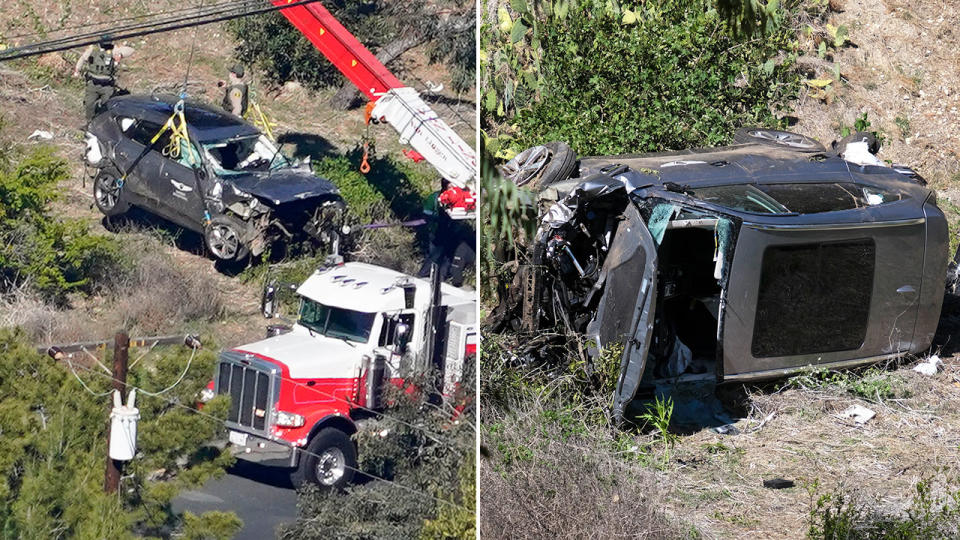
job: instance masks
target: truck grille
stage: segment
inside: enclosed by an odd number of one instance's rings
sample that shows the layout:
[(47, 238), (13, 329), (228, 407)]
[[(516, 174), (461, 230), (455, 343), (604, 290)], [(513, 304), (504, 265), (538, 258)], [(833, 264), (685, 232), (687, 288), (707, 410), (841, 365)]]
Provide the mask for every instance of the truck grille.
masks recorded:
[(234, 351), (226, 351), (221, 353), (216, 376), (215, 391), (218, 395), (225, 394), (230, 396), (231, 404), (225, 423), (227, 427), (268, 437), (275, 411), (279, 388), (279, 370), (274, 365), (247, 354)]

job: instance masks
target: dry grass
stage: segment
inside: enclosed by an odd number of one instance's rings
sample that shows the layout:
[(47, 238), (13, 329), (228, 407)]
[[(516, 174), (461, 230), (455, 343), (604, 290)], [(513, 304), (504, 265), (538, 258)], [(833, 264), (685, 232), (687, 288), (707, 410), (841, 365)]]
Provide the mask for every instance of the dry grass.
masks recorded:
[[(818, 483), (817, 494), (838, 489), (859, 493), (864, 499), (877, 498), (878, 504), (897, 510), (909, 503), (916, 481), (939, 473), (956, 486), (960, 465), (957, 451), (960, 434), (960, 358), (947, 359), (944, 371), (930, 378), (903, 367), (885, 375), (901, 380), (908, 397), (870, 400), (855, 398), (841, 388), (794, 389), (777, 392), (755, 391), (749, 397), (754, 413), (737, 424), (742, 434), (728, 437), (706, 430), (682, 439), (676, 448), (670, 471), (670, 507), (680, 513), (696, 512), (701, 530), (724, 537), (802, 538), (808, 526), (811, 495), (806, 488)], [(878, 415), (863, 426), (839, 417), (839, 413), (855, 403), (873, 409)], [(798, 487), (779, 490), (764, 489), (762, 482), (773, 477), (794, 480)]]
[(95, 295), (90, 297), (74, 296), (64, 310), (46, 303), (30, 290), (29, 284), (0, 299), (0, 327), (20, 327), (35, 343), (44, 344), (100, 339), (123, 327), (135, 335), (153, 335), (200, 329), (229, 315), (225, 296), (210, 277), (181, 264), (165, 252), (161, 240), (149, 235), (124, 235), (123, 258), (129, 262), (117, 270)]
[(692, 531), (664, 512), (662, 495), (656, 471), (630, 462), (614, 452), (603, 450), (602, 439), (609, 439), (609, 432), (603, 428), (583, 426), (584, 431), (573, 435), (559, 423), (544, 420), (544, 413), (552, 408), (548, 404), (533, 399), (519, 403), (508, 412), (495, 407), (483, 407), (482, 445), (486, 454), (480, 464), (480, 537), (485, 538), (678, 538), (693, 536)]

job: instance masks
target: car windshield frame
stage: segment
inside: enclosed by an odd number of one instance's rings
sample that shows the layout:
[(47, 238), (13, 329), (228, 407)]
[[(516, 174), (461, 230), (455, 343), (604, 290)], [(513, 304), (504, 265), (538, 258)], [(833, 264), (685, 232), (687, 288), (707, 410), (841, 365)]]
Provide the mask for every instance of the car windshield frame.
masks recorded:
[(748, 183), (728, 184), (689, 188), (687, 194), (697, 200), (716, 205), (738, 212), (761, 215), (785, 216), (806, 215), (868, 208), (900, 201), (911, 197), (904, 193), (859, 182), (841, 181), (770, 183), (766, 184)]
[[(257, 156), (270, 162), (269, 171), (273, 171), (292, 166), (292, 164), (286, 156), (280, 152), (279, 147), (275, 146), (265, 134), (259, 133), (238, 136), (220, 140), (208, 141), (201, 142), (204, 152), (209, 159), (215, 173), (219, 176), (231, 176), (247, 174), (254, 172), (267, 172), (267, 170), (237, 168), (235, 169), (225, 168), (222, 162), (214, 152), (229, 145), (253, 140), (254, 148), (245, 161)], [(257, 150), (257, 145), (261, 145), (269, 156)], [(241, 161), (236, 166), (240, 167), (245, 162)]]
[(372, 330), (377, 314), (352, 310), (323, 304), (302, 296), (301, 301), (298, 323), (314, 333), (336, 339), (341, 339), (357, 343), (368, 343), (372, 334)]

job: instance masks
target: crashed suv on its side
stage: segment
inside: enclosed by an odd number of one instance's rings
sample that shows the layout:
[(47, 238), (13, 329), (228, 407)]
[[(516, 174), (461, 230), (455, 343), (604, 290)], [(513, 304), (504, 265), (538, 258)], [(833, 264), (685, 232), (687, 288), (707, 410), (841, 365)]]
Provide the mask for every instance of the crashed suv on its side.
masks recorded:
[(107, 217), (123, 214), (132, 206), (137, 206), (186, 228), (203, 234), (208, 249), (217, 259), (228, 262), (244, 262), (249, 255), (258, 256), (275, 241), (315, 240), (336, 252), (344, 205), (337, 187), (328, 180), (314, 175), (308, 165), (290, 161), (254, 126), (227, 112), (195, 101), (187, 100), (183, 109), (189, 141), (177, 137), (178, 143), (171, 145), (171, 129), (156, 137), (174, 112), (178, 97), (157, 95), (137, 96), (116, 97), (107, 103), (106, 110), (91, 121), (87, 134), (86, 162), (96, 168), (93, 184), (95, 205)]
[(522, 298), (507, 324), (531, 331), (558, 325), (587, 336), (597, 348), (624, 347), (614, 401), (614, 416), (620, 419), (638, 391), (664, 381), (711, 379), (721, 382), (776, 377), (810, 365), (838, 367), (869, 363), (929, 349), (936, 331), (945, 290), (948, 264), (948, 230), (944, 215), (936, 204), (936, 195), (909, 167), (885, 167), (867, 148), (870, 141), (845, 141), (832, 152), (810, 138), (785, 132), (744, 129), (734, 146), (669, 153), (584, 158), (548, 179), (537, 175), (553, 161), (574, 163), (565, 144), (531, 149), (503, 169), (508, 177), (539, 183), (542, 221), (531, 250), (532, 263), (518, 277)]

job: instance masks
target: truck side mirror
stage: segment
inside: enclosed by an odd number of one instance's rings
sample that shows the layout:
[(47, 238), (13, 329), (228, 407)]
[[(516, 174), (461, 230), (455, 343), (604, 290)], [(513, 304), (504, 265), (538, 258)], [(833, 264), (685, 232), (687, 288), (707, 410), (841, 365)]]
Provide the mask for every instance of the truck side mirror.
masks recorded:
[(399, 352), (405, 352), (410, 339), (410, 329), (408, 324), (400, 323), (396, 325), (394, 344)]
[(260, 307), (261, 312), (265, 318), (274, 318), (276, 314), (276, 287), (274, 283), (271, 283), (266, 285), (263, 291)]

